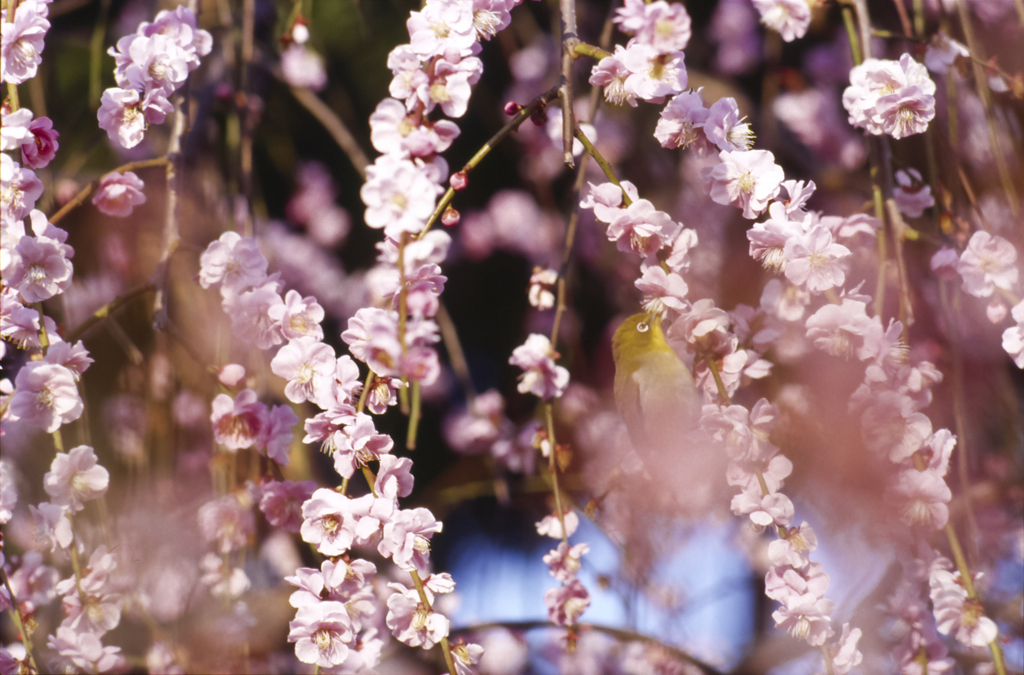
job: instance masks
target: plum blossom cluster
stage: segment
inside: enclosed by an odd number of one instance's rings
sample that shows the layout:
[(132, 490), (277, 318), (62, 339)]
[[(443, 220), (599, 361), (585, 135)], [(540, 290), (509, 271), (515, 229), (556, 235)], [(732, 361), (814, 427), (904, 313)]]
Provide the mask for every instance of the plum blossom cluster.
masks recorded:
[[(799, 527), (793, 526), (795, 510), (791, 500), (781, 492), (785, 479), (792, 471), (793, 465), (768, 439), (779, 418), (778, 408), (761, 398), (749, 411), (741, 405), (722, 406), (706, 405), (700, 425), (708, 437), (729, 459), (727, 481), (742, 491), (732, 499), (731, 508), (736, 515), (747, 516), (758, 528), (773, 528), (780, 537), (769, 544), (768, 556), (772, 566), (765, 578), (766, 595), (782, 605), (772, 614), (777, 627), (815, 646), (823, 645), (836, 634), (831, 625), (832, 601), (825, 597), (830, 581), (821, 564), (811, 561), (809, 556), (817, 547), (817, 538), (809, 523), (803, 522)], [(830, 672), (844, 675), (864, 658), (856, 647), (861, 631), (844, 624), (841, 636), (827, 648), (832, 660)]]
[(65, 618), (46, 640), (51, 652), (48, 666), (59, 672), (114, 672), (127, 665), (119, 647), (102, 645), (103, 635), (119, 625), (123, 600), (120, 591), (122, 580), (118, 579), (116, 560), (104, 545), (97, 546), (91, 553), (85, 566), (79, 568), (77, 561), (87, 550), (84, 543), (75, 533), (71, 520), (90, 502), (102, 497), (108, 489), (109, 473), (98, 461), (92, 447), (84, 445), (56, 455), (42, 482), (50, 501), (28, 506), (36, 527), (36, 538), (61, 557), (71, 556), (76, 566), (75, 573), (64, 580), (56, 568), (43, 564), (42, 552), (30, 550), (6, 568), (12, 591), (22, 617), (29, 617), (59, 597)]
[(106, 90), (101, 97), (101, 106), (97, 114), (100, 127), (106, 131), (110, 141), (131, 149), (140, 143), (149, 124), (162, 124), (173, 108), (169, 98), (183, 84), (189, 73), (200, 66), (200, 58), (209, 54), (212, 48), (212, 37), (207, 31), (198, 28), (195, 14), (188, 8), (181, 5), (174, 9), (160, 11), (153, 22), (142, 22), (135, 33), (123, 37), (108, 52), (115, 60), (114, 76), (118, 86)]
[(854, 67), (850, 74), (850, 84), (842, 94), (843, 104), (849, 115), (850, 124), (872, 135), (888, 135), (898, 139), (924, 132), (935, 115), (935, 85), (929, 76), (926, 67), (918, 63), (908, 54), (903, 54), (898, 61), (875, 59), (867, 59), (861, 64)]
[(625, 47), (616, 44), (614, 53), (601, 59), (593, 68), (589, 81), (593, 85), (603, 87), (606, 100), (617, 105), (624, 103), (636, 107), (638, 99), (653, 103), (662, 103), (666, 96), (677, 94), (686, 89), (688, 79), (683, 52), (691, 37), (691, 18), (681, 3), (669, 3), (662, 0), (649, 4), (636, 0), (629, 0), (616, 13), (614, 21), (623, 32), (633, 36)]
[[(43, 190), (42, 183), (31, 168), (24, 168), (5, 152), (0, 157), (0, 193), (3, 203), (0, 225), (0, 273), (3, 279), (0, 304), (0, 359), (6, 354), (8, 343), (39, 355), (38, 359), (29, 361), (17, 372), (13, 390), (3, 392), (11, 398), (6, 401), (0, 429), (17, 421), (51, 433), (82, 415), (83, 405), (76, 382), (93, 361), (81, 341), (71, 344), (65, 342), (58, 333), (56, 323), (32, 306), (65, 292), (72, 282), (74, 249), (66, 244), (68, 233), (49, 222), (44, 213), (34, 207)], [(55, 132), (50, 141), (38, 144), (29, 122), (32, 112), (23, 109), (4, 116), (4, 150), (22, 149), (23, 158), (35, 158), (31, 166), (44, 166), (56, 149)], [(39, 149), (51, 141), (54, 146), (34, 156), (25, 148)], [(7, 126), (10, 117), (20, 117), (20, 122)], [(20, 136), (26, 143), (15, 142)], [(33, 4), (27, 3), (18, 8), (29, 7)]]

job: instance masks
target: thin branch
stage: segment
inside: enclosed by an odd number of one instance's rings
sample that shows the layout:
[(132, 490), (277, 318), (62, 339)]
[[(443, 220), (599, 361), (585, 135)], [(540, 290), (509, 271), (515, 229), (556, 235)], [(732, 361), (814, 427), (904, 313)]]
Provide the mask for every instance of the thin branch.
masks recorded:
[(366, 167), (371, 163), (341, 119), (313, 92), (307, 88), (291, 87), (291, 91), (296, 100), (308, 110), (325, 128), (346, 155), (362, 179), (366, 179)]
[(65, 341), (73, 344), (95, 325), (112, 315), (115, 311), (139, 297), (156, 290), (155, 286), (151, 283), (147, 283), (120, 296), (98, 309), (88, 318), (83, 321), (65, 336)]
[(562, 44), (561, 77), (559, 88), (559, 95), (561, 99), (563, 112), (562, 131), (564, 162), (567, 167), (571, 168), (575, 167), (573, 150), (574, 140), (574, 131), (576, 127), (574, 107), (572, 66), (575, 58), (575, 47), (580, 42), (577, 34), (575, 0), (560, 0), (560, 7), (562, 22)]
[(105, 173), (102, 177), (91, 182), (83, 188), (57, 212), (48, 218), (50, 223), (55, 224), (67, 215), (70, 211), (79, 206), (92, 194), (103, 178), (112, 173), (120, 173), (158, 166), (166, 166), (170, 160), (166, 157), (130, 162)]
[(179, 223), (179, 190), (177, 170), (180, 159), (181, 138), (184, 132), (184, 117), (182, 113), (182, 99), (179, 95), (175, 98), (174, 111), (174, 122), (168, 145), (166, 169), (167, 195), (167, 206), (162, 248), (160, 259), (152, 277), (156, 290), (153, 323), (155, 330), (160, 331), (169, 325), (168, 302), (170, 277), (169, 272), (169, 263), (180, 242)]

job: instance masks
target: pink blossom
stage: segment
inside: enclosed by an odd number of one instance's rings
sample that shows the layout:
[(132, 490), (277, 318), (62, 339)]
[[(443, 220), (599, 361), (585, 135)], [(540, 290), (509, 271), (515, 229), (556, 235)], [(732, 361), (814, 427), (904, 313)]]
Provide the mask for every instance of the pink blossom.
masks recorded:
[(11, 520), (18, 497), (13, 465), (9, 462), (4, 461), (0, 461), (0, 525), (4, 525)]
[(28, 128), (34, 118), (31, 110), (24, 107), (12, 112), (5, 106), (0, 115), (2, 119), (2, 127), (0, 127), (0, 150), (7, 151), (16, 151), (22, 143), (31, 142), (31, 133)]
[(829, 654), (832, 659), (832, 670), (835, 675), (847, 675), (852, 668), (860, 664), (863, 659), (863, 655), (857, 647), (858, 642), (862, 635), (862, 631), (858, 628), (851, 629), (847, 622), (843, 627), (842, 635), (835, 643), (829, 646)]
[(108, 88), (101, 97), (101, 106), (97, 114), (100, 128), (106, 131), (110, 140), (127, 149), (133, 148), (141, 142), (148, 124), (162, 124), (166, 116), (173, 108), (167, 99), (157, 90), (148, 92), (142, 95), (135, 89)]
[(307, 88), (317, 92), (323, 90), (327, 83), (327, 75), (324, 59), (314, 51), (301, 44), (293, 43), (281, 53), (281, 72), (285, 81), (292, 87)]
[(261, 448), (266, 445), (269, 431), (269, 414), (266, 406), (258, 401), (256, 392), (250, 389), (244, 389), (234, 399), (226, 394), (220, 394), (213, 400), (211, 419), (215, 441), (226, 449), (233, 451), (249, 448)]
[(665, 317), (670, 313), (677, 314), (681, 313), (689, 306), (686, 298), (688, 287), (683, 278), (674, 272), (667, 273), (659, 266), (653, 265), (644, 270), (642, 277), (635, 282), (635, 286), (644, 293), (643, 307), (645, 311)]
[(294, 438), (293, 429), (299, 419), (290, 406), (276, 406), (270, 411), (266, 447), (266, 455), (281, 467), (288, 466), (291, 447)]
[(84, 672), (95, 673), (118, 672), (127, 667), (127, 663), (121, 652), (121, 648), (116, 646), (104, 646), (99, 635), (86, 631), (78, 631), (66, 625), (60, 625), (55, 634), (48, 636), (47, 647), (59, 654), (53, 666), (64, 672)]
[(199, 567), (202, 573), (199, 579), (200, 583), (208, 587), (211, 595), (215, 598), (223, 600), (236, 600), (249, 590), (251, 586), (251, 582), (243, 569), (226, 564), (223, 555), (210, 552), (201, 561)]
[(1002, 335), (1002, 347), (1011, 357), (1018, 368), (1024, 369), (1024, 300), (1013, 307), (1011, 311), (1011, 316), (1017, 325), (1006, 329)]
[(231, 317), (233, 334), (242, 341), (253, 344), (259, 349), (268, 349), (284, 341), (282, 325), (271, 317), (272, 311), (280, 317), (281, 311), (273, 308), (284, 304), (279, 292), (280, 284), (275, 277), (268, 277), (259, 286), (224, 297), (223, 309)]
[(777, 567), (789, 566), (797, 570), (805, 569), (810, 563), (809, 554), (817, 548), (818, 540), (811, 526), (804, 521), (799, 528), (794, 527), (787, 529), (785, 538), (780, 538), (770, 542), (768, 549), (768, 557), (772, 564)]
[(589, 85), (604, 87), (604, 94), (606, 101), (619, 106), (624, 102), (636, 108), (637, 92), (626, 86), (626, 81), (632, 74), (622, 60), (625, 48), (620, 45), (616, 45), (614, 55), (606, 57), (595, 64), (589, 79)]
[(268, 262), (259, 250), (255, 240), (248, 237), (244, 238), (234, 232), (226, 232), (217, 240), (210, 243), (200, 258), (199, 283), (204, 288), (222, 288), (222, 295), (236, 293), (245, 288), (258, 285), (266, 278)]
[(23, 236), (15, 247), (12, 262), (4, 269), (5, 283), (17, 289), (26, 302), (33, 303), (43, 301), (61, 293), (70, 286), (73, 273), (73, 265), (67, 258), (67, 248), (58, 241), (47, 236)]
[(259, 504), (259, 508), (264, 514), (271, 525), (289, 532), (299, 533), (303, 519), (302, 514), (302, 504), (311, 497), (317, 486), (315, 481), (303, 481), (299, 482), (266, 480), (260, 486), (262, 494)]
[(432, 513), (426, 508), (395, 510), (390, 520), (383, 525), (382, 538), (377, 548), (382, 556), (391, 557), (394, 563), (403, 570), (417, 570), (423, 572), (429, 569), (429, 541), (433, 534), (441, 531), (443, 524), (435, 519)]
[(654, 103), (661, 103), (666, 96), (680, 93), (686, 89), (688, 77), (684, 63), (683, 51), (660, 53), (655, 47), (632, 40), (621, 53), (616, 49), (615, 57), (619, 59), (629, 73), (623, 85), (624, 89), (633, 96)]
[(920, 217), (926, 209), (934, 206), (935, 200), (931, 193), (931, 187), (924, 183), (920, 173), (912, 168), (905, 171), (901, 170), (896, 173), (897, 186), (893, 190), (893, 195), (901, 212), (906, 216), (913, 218)]
[(457, 118), (465, 114), (471, 92), (471, 88), (481, 77), (483, 70), (482, 62), (474, 56), (469, 56), (450, 61), (445, 58), (435, 63), (433, 77), (427, 82), (422, 82), (415, 92), (416, 97), (426, 106), (426, 112), (430, 112), (439, 104), (446, 116)]
[[(42, 183), (31, 169), (24, 169), (7, 154), (0, 154), (0, 203), (3, 207), (2, 214), (2, 221), (6, 229), (8, 225), (13, 225), (27, 216), (32, 210), (43, 191)], [(17, 244), (16, 240), (11, 243), (12, 247)]]
[(405, 105), (394, 99), (386, 98), (379, 103), (375, 111), (370, 117), (371, 141), (375, 149), (382, 153), (400, 156), (428, 156), (444, 152), (458, 136), (460, 132), (458, 126), (447, 120), (429, 121), (407, 113)]
[(316, 399), (315, 391), (319, 388), (326, 386), (326, 380), (333, 378), (337, 365), (334, 349), (313, 336), (303, 336), (291, 340), (279, 350), (271, 362), (271, 372), (288, 381), (283, 392), (293, 404)]
[(639, 199), (637, 188), (628, 181), (622, 181), (621, 186), (613, 183), (603, 183), (596, 186), (592, 183), (588, 183), (589, 191), (580, 203), (580, 208), (592, 209), (596, 218), (600, 221), (611, 224), (623, 211), (623, 192), (633, 203)]
[(774, 161), (773, 153), (763, 150), (724, 152), (719, 153), (721, 163), (701, 173), (713, 201), (720, 204), (730, 204), (743, 209), (744, 218), (754, 219), (767, 209), (769, 202), (778, 195), (780, 185), (784, 179), (784, 172)]
[(753, 146), (754, 137), (749, 123), (743, 122), (746, 118), (740, 116), (738, 106), (734, 98), (728, 97), (717, 100), (708, 110), (703, 127), (705, 137), (722, 151), (749, 151)]
[[(564, 510), (561, 520), (556, 513), (550, 514), (546, 516), (540, 521), (534, 524), (538, 534), (556, 539), (564, 539), (570, 536), (577, 530), (579, 523), (579, 518), (575, 511), (571, 509)], [(564, 534), (562, 524), (564, 520), (565, 528)]]
[(386, 235), (396, 240), (401, 238), (403, 232), (417, 233), (425, 226), (426, 221), (433, 212), (438, 189), (421, 168), (409, 160), (382, 154), (373, 165), (367, 168), (367, 179), (360, 191), (361, 198), (367, 207), (365, 217), (367, 225), (376, 229), (384, 228)]
[(51, 25), (40, 13), (35, 4), (26, 2), (18, 5), (14, 15), (13, 21), (5, 20), (0, 28), (2, 32), (2, 62), (0, 66), (3, 81), (13, 84), (20, 84), (34, 77), (42, 60), (41, 53), (44, 49), (44, 38)]
[(72, 544), (74, 537), (70, 520), (66, 508), (46, 502), (42, 502), (38, 506), (28, 505), (36, 528), (35, 536), (37, 541), (48, 544), (51, 551), (59, 549), (66, 549)]
[[(388, 612), (386, 618), (386, 624), (396, 638), (408, 646), (429, 649), (449, 634), (449, 620), (441, 614), (427, 609), (421, 602), (417, 589), (409, 589), (401, 584), (391, 583), (387, 587), (395, 592), (387, 599)], [(433, 594), (429, 589), (425, 589), (429, 601), (433, 602)]]
[(949, 280), (956, 279), (958, 274), (957, 269), (959, 261), (959, 257), (954, 249), (950, 247), (943, 247), (933, 255), (930, 261), (930, 266), (933, 272), (942, 279)]
[(909, 459), (932, 434), (932, 426), (928, 417), (920, 412), (915, 412), (912, 399), (897, 393), (884, 391), (870, 394), (870, 401), (862, 414), (861, 425), (865, 442), (869, 449), (896, 463)]
[(117, 42), (118, 52), (127, 47), (127, 59), (121, 58), (126, 65), (118, 80), (119, 87), (130, 88), (147, 93), (158, 92), (164, 96), (170, 96), (187, 78), (189, 70), (187, 53), (171, 39), (156, 32), (153, 36), (135, 35), (129, 39), (123, 39)]
[(633, 252), (645, 257), (655, 253), (669, 243), (675, 235), (679, 227), (667, 213), (657, 210), (649, 200), (639, 199), (617, 213), (609, 225), (607, 235), (609, 241), (615, 241), (618, 249), (623, 252)]
[(525, 371), (520, 380), (518, 387), (519, 393), (531, 393), (545, 401), (561, 396), (569, 382), (569, 371), (554, 363), (550, 341), (545, 335), (531, 334), (525, 343), (514, 350), (509, 360), (510, 364), (521, 368)]
[(381, 498), (396, 500), (400, 497), (405, 497), (412, 493), (414, 478), (411, 472), (412, 462), (409, 458), (400, 458), (390, 454), (386, 454), (379, 457), (379, 469), (375, 481), (374, 490)]
[(29, 362), (22, 367), (16, 378), (16, 391), (9, 404), (10, 414), (15, 418), (49, 433), (56, 431), (61, 425), (78, 419), (84, 409), (84, 405), (79, 395), (74, 373), (64, 366), (40, 362)]
[(806, 232), (790, 238), (784, 246), (784, 255), (786, 260), (785, 273), (788, 280), (796, 285), (805, 287), (810, 292), (824, 291), (842, 286), (845, 280), (845, 273), (839, 261), (851, 255), (850, 249), (833, 241), (832, 236), (824, 227), (817, 225)]
[(109, 481), (109, 472), (102, 466), (98, 465), (98, 460), (92, 448), (82, 444), (66, 453), (58, 453), (52, 462), (50, 471), (44, 476), (44, 487), (54, 503), (66, 507), (73, 512), (82, 511), (85, 502), (99, 497), (106, 493)]
[(299, 607), (295, 619), (289, 622), (288, 642), (296, 642), (295, 650), (297, 658), (304, 663), (314, 664), (322, 668), (329, 668), (342, 664), (348, 656), (349, 644), (354, 639), (354, 632), (348, 612), (344, 604), (332, 600)]
[(103, 214), (120, 217), (125, 217), (131, 214), (134, 207), (146, 202), (146, 197), (141, 190), (146, 186), (143, 182), (135, 173), (129, 171), (124, 173), (112, 172), (104, 176), (97, 188), (96, 194), (91, 201)]
[(780, 33), (785, 42), (791, 42), (805, 35), (810, 24), (811, 18), (811, 8), (807, 0), (753, 0), (753, 4), (760, 14), (762, 23)]
[(389, 86), (389, 92), (395, 99), (404, 100), (410, 109), (415, 106), (415, 93), (429, 78), (422, 68), (419, 58), (408, 45), (399, 45), (388, 54), (387, 67), (393, 72), (393, 78)]
[(578, 622), (579, 618), (591, 604), (590, 595), (585, 586), (575, 576), (567, 583), (560, 587), (550, 589), (545, 592), (544, 601), (548, 609), (548, 619), (556, 625), (565, 626), (573, 626)]
[(624, 6), (616, 11), (616, 16), (613, 20), (623, 32), (636, 36), (636, 41), (653, 47), (660, 53), (664, 54), (684, 50), (688, 44), (691, 36), (691, 18), (682, 4), (670, 3), (660, 0), (647, 4), (640, 0), (626, 0)]
[(580, 569), (582, 556), (589, 552), (589, 547), (585, 542), (570, 547), (567, 542), (561, 541), (557, 548), (549, 552), (543, 557), (543, 561), (549, 565), (549, 573), (557, 580), (565, 584), (576, 577), (576, 573)]
[(807, 336), (816, 346), (832, 355), (848, 358), (859, 349), (860, 339), (867, 334), (872, 323), (866, 312), (866, 304), (857, 300), (844, 299), (840, 305), (825, 304), (806, 321)]
[(371, 416), (358, 412), (334, 435), (334, 468), (343, 478), (351, 478), (357, 469), (367, 466), (370, 461), (378, 461), (382, 455), (390, 452), (393, 446), (393, 440), (387, 435), (377, 433)]
[(967, 247), (961, 255), (957, 270), (963, 278), (962, 288), (966, 292), (977, 297), (990, 297), (996, 287), (1011, 291), (1018, 280), (1017, 253), (1013, 245), (1001, 236), (994, 236), (983, 230), (979, 230), (972, 235)]
[(701, 131), (710, 112), (705, 108), (699, 90), (683, 92), (670, 99), (663, 109), (654, 135), (664, 148), (687, 148), (693, 145), (702, 155), (707, 146), (706, 138)]
[(909, 54), (903, 54), (898, 62), (867, 58), (861, 65), (854, 67), (850, 74), (850, 86), (843, 92), (843, 104), (849, 114), (849, 123), (874, 135), (889, 134), (896, 138), (923, 132), (935, 113), (934, 102), (935, 84), (929, 77), (926, 68), (912, 59)]
[(410, 38), (410, 47), (424, 62), (435, 56), (444, 56), (453, 52), (459, 55), (468, 56), (477, 41), (472, 3), (448, 2), (431, 2), (426, 4), (420, 12), (412, 12), (406, 24)]
[(60, 578), (57, 569), (43, 564), (43, 556), (40, 551), (26, 551), (22, 557), (20, 566), (9, 576), (10, 585), (21, 611), (29, 615), (37, 609), (50, 603), (56, 596), (55, 586)]
[(763, 527), (778, 525), (788, 527), (792, 522), (795, 510), (791, 500), (783, 494), (777, 493), (762, 496), (760, 487), (756, 485), (751, 489), (746, 490), (733, 498), (731, 505), (732, 511), (737, 515), (749, 515), (751, 521), (756, 525)]
[(204, 538), (207, 542), (216, 544), (217, 551), (222, 554), (241, 549), (247, 545), (250, 537), (255, 537), (255, 522), (250, 503), (243, 505), (242, 500), (248, 501), (248, 496), (229, 494), (206, 503), (199, 509), (198, 516), (199, 526)]
[(911, 527), (920, 527), (925, 533), (944, 528), (948, 519), (948, 504), (952, 497), (951, 491), (939, 473), (929, 469), (922, 471), (909, 467), (900, 471), (894, 484), (890, 489), (890, 496), (895, 502), (904, 523)]
[(185, 51), (190, 72), (200, 66), (200, 58), (209, 54), (212, 50), (213, 40), (209, 32), (198, 28), (197, 19), (193, 11), (184, 5), (180, 5), (172, 10), (163, 10), (158, 12), (153, 22), (141, 22), (137, 30), (138, 34), (149, 37), (158, 34), (166, 36), (172, 39), (178, 47)]
[(983, 647), (995, 640), (998, 635), (998, 626), (984, 614), (984, 605), (978, 600), (969, 598), (958, 571), (953, 573), (943, 569), (934, 569), (929, 576), (930, 595), (939, 632), (945, 635), (952, 635), (960, 642), (971, 647)]
[(220, 383), (226, 387), (231, 388), (238, 386), (246, 377), (246, 371), (243, 365), (231, 363), (223, 366), (217, 371), (217, 378)]
[(338, 556), (344, 554), (355, 542), (368, 544), (379, 538), (381, 526), (392, 517), (394, 506), (392, 500), (378, 499), (370, 495), (352, 499), (326, 488), (322, 488), (315, 491), (313, 496), (303, 504), (303, 523), (300, 529), (303, 540), (313, 544), (324, 556)]
[(970, 53), (967, 47), (961, 43), (949, 37), (945, 30), (939, 29), (932, 37), (924, 58), (924, 63), (928, 70), (941, 75), (946, 74), (958, 58), (969, 58)]
[(776, 627), (787, 630), (796, 638), (805, 639), (810, 645), (821, 646), (833, 633), (828, 615), (833, 609), (833, 602), (823, 597), (829, 585), (829, 577), (824, 573), (820, 563), (811, 563), (806, 570), (800, 572), (788, 567), (775, 567), (769, 570), (765, 580), (766, 594), (784, 605), (774, 612), (773, 617), (776, 622)]

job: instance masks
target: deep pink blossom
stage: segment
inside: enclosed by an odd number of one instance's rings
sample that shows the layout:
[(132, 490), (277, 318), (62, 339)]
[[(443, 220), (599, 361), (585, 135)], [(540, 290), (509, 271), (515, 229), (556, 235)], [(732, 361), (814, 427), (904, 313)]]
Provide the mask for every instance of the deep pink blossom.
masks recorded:
[(210, 417), (216, 442), (225, 448), (232, 451), (249, 448), (261, 448), (266, 445), (269, 431), (269, 413), (266, 406), (258, 401), (256, 392), (246, 388), (233, 398), (226, 394), (220, 394), (212, 401), (212, 413)]

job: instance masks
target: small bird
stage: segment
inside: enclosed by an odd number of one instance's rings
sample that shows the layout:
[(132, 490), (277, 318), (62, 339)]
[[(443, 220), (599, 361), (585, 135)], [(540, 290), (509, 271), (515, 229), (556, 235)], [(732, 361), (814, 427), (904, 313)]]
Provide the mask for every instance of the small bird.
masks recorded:
[(685, 440), (686, 434), (694, 429), (699, 422), (700, 402), (691, 373), (665, 339), (659, 316), (646, 313), (639, 313), (629, 317), (617, 329), (611, 342), (615, 367), (614, 395), (619, 412), (626, 424), (633, 445), (639, 456), (652, 458), (661, 451), (671, 451)]

